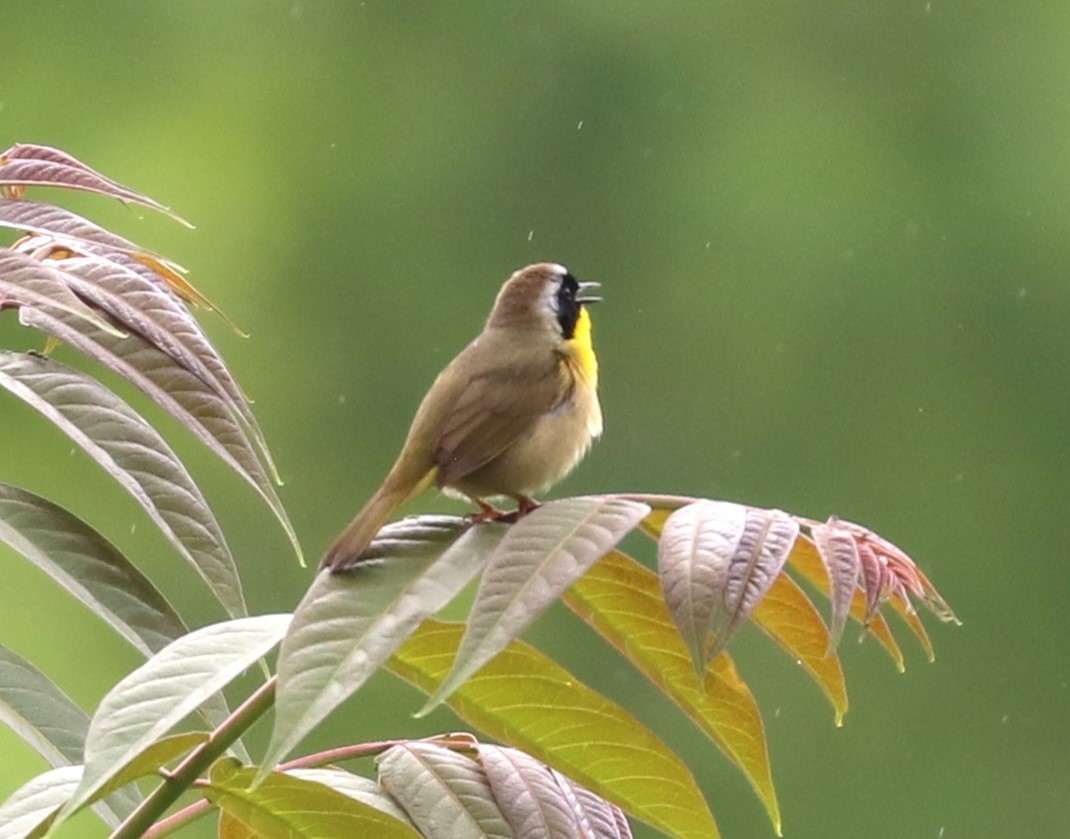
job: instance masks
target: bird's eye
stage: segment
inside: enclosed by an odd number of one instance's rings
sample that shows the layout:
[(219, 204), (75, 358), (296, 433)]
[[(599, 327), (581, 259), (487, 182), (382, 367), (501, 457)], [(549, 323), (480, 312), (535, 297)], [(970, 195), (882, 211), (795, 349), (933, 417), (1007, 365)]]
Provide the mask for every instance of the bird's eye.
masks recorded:
[(574, 300), (578, 290), (579, 284), (575, 277), (570, 272), (566, 272), (561, 279), (559, 290), (559, 298), (562, 302), (566, 300)]

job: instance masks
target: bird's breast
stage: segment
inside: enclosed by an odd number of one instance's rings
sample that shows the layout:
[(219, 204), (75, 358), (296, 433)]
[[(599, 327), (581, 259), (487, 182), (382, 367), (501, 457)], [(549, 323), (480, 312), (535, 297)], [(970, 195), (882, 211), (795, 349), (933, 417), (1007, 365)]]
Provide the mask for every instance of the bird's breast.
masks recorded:
[(499, 456), (458, 483), (457, 488), (480, 497), (499, 495), (516, 497), (541, 494), (567, 476), (582, 459), (602, 429), (602, 415), (595, 390), (578, 380), (568, 398), (551, 410), (539, 417), (530, 430)]
[(564, 341), (563, 354), (574, 377), (592, 389), (597, 389), (598, 381), (598, 365), (592, 342), (591, 321), (587, 308), (581, 308), (572, 339)]

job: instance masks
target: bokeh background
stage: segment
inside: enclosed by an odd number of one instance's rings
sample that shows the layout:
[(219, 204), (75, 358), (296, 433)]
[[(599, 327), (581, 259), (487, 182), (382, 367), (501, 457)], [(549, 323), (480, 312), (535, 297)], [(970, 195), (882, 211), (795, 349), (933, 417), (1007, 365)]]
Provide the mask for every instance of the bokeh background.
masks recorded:
[[(740, 635), (734, 652), (764, 711), (787, 837), (945, 837), (1070, 836), (1070, 566), (1066, 551), (1070, 334), (1070, 5), (922, 0), (495, 2), (101, 2), (4, 4), (0, 86), (0, 148), (18, 140), (57, 145), (191, 218), (195, 231), (100, 198), (76, 196), (64, 203), (189, 267), (194, 281), (253, 336), (245, 341), (209, 315), (205, 323), (251, 396), (287, 482), (282, 493), (312, 560), (373, 490), (397, 451), (414, 408), (438, 369), (479, 329), (499, 284), (516, 266), (549, 258), (603, 282), (606, 301), (595, 313), (607, 431), (602, 441), (558, 495), (621, 489), (689, 493), (865, 522), (912, 553), (965, 621), (962, 629), (930, 624), (939, 659), (932, 666), (904, 633), (909, 669), (901, 676), (873, 642), (844, 645), (852, 709), (840, 730), (820, 694), (794, 664), (752, 629)], [(200, 586), (130, 500), (56, 432), (11, 398), (0, 398), (0, 479), (41, 491), (90, 519), (136, 559), (194, 624), (222, 618)], [(15, 554), (4, 549), (0, 640), (42, 666), (87, 709), (139, 661), (135, 653)], [(628, 666), (562, 609), (547, 615), (527, 636), (606, 693), (626, 703), (690, 761), (727, 838), (774, 835), (743, 778)], [(310, 580), (253, 494), (165, 418), (162, 423), (215, 504), (258, 613), (292, 609)], [(446, 710), (416, 722), (417, 692), (384, 674), (335, 715), (303, 748), (459, 728)], [(45, 766), (33, 752), (0, 730), (0, 799)], [(0, 319), (0, 345), (20, 349), (42, 345), (9, 314)], [(92, 818), (77, 818), (63, 836), (105, 836)], [(432, 493), (413, 510), (463, 510)], [(211, 836), (207, 821), (183, 835)]]

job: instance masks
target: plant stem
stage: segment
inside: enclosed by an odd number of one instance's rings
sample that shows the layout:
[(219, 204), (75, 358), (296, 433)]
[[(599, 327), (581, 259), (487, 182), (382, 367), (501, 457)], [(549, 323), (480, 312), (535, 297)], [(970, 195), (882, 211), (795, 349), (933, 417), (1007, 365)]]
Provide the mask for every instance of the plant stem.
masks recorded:
[(427, 742), (449, 749), (460, 751), (472, 751), (476, 743), (473, 737), (465, 735), (437, 737), (416, 741), (409, 739), (389, 740), (349, 745), (304, 756), (279, 765), (275, 771), (285, 772), (292, 769), (321, 767), (325, 765), (342, 761), (378, 755), (395, 746), (416, 742)]
[[(110, 839), (138, 839), (146, 834), (158, 819), (228, 747), (273, 705), (277, 678), (273, 676), (259, 688), (212, 732), (208, 740), (188, 755), (183, 761), (141, 804), (112, 834)], [(181, 825), (172, 825), (172, 830)]]
[(690, 496), (659, 494), (616, 493), (613, 497), (645, 503), (653, 507), (670, 508), (677, 508), (693, 503), (699, 499)]
[(160, 839), (167, 836), (211, 811), (215, 806), (206, 799), (200, 799), (169, 816), (160, 820), (154, 824), (142, 834), (142, 839)]

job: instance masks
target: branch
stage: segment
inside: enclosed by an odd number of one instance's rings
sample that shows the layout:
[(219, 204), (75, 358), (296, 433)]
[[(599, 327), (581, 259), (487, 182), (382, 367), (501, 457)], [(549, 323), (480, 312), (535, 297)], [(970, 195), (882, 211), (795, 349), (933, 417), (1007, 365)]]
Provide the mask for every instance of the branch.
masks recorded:
[[(267, 681), (240, 706), (213, 732), (208, 740), (188, 755), (174, 771), (166, 775), (164, 780), (112, 834), (110, 839), (137, 839), (146, 835), (157, 820), (197, 779), (218, 757), (274, 704), (277, 677), (273, 677)], [(184, 819), (178, 824), (172, 824), (170, 829), (174, 829), (188, 821)], [(169, 830), (151, 835), (164, 836)]]

